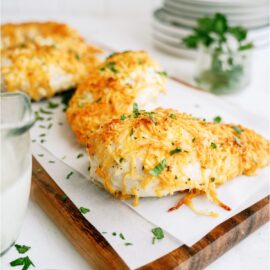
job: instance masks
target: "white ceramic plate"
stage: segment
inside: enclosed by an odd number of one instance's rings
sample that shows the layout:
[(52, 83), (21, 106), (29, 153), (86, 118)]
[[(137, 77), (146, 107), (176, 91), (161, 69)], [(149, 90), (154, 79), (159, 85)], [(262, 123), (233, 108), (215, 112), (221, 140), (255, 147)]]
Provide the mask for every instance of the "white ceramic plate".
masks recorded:
[(196, 58), (197, 52), (196, 50), (193, 50), (181, 47), (180, 46), (178, 47), (170, 45), (167, 44), (161, 41), (154, 37), (152, 37), (153, 42), (154, 46), (162, 51), (163, 51), (174, 56), (179, 56), (177, 57), (192, 59)]
[(221, 5), (215, 4), (217, 5), (202, 4), (198, 4), (194, 2), (190, 1), (186, 2), (182, 2), (175, 0), (165, 0), (164, 3), (167, 4), (172, 5), (177, 9), (179, 9), (186, 12), (207, 12), (210, 14), (214, 12), (224, 12), (232, 14), (239, 13), (237, 14), (247, 13), (251, 14), (256, 13), (262, 13), (268, 10), (268, 4), (266, 3), (254, 5), (229, 5), (231, 6), (225, 5)]
[[(182, 17), (174, 15), (165, 11), (164, 9), (159, 9), (154, 12), (154, 15), (158, 20), (166, 22), (170, 24), (180, 25), (184, 26), (188, 28), (192, 28), (196, 26), (197, 23), (196, 20)], [(239, 25), (239, 24), (249, 29), (252, 28), (256, 28), (265, 26), (269, 23), (267, 18), (263, 18), (261, 19), (245, 21), (231, 21), (232, 26), (233, 25)]]

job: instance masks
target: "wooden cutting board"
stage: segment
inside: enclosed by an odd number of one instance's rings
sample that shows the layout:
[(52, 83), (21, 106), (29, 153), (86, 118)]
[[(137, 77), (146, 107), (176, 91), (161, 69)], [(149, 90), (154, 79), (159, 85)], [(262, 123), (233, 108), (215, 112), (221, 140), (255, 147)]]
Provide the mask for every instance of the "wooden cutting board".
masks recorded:
[[(101, 234), (95, 228), (91, 223), (87, 221), (74, 204), (68, 198), (65, 202), (60, 198), (65, 194), (42, 167), (34, 157), (33, 160), (33, 167), (31, 196), (62, 231), (91, 266), (95, 269), (109, 270), (114, 269), (120, 270), (129, 268)], [(176, 269), (180, 270), (193, 269), (202, 269), (220, 256), (269, 220), (269, 195), (263, 199), (219, 225), (199, 241), (191, 247), (184, 245), (178, 248), (164, 256), (150, 263), (139, 268), (144, 270), (148, 269), (153, 270)]]

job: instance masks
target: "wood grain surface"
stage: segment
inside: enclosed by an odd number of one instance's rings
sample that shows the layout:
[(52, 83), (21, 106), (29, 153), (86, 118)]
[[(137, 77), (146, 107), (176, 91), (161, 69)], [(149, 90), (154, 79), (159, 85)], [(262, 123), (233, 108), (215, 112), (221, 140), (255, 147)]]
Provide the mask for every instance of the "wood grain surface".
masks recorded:
[[(95, 269), (113, 269), (130, 269), (100, 233), (95, 228), (92, 224), (88, 222), (69, 198), (65, 202), (60, 198), (65, 194), (41, 166), (35, 158), (33, 158), (33, 168), (31, 196), (40, 206), (72, 243), (91, 266)], [(155, 261), (139, 268), (142, 270), (159, 270), (170, 269), (187, 270), (197, 270), (202, 269), (219, 257), (247, 236), (269, 220), (269, 195), (265, 198), (224, 222), (215, 228), (203, 238), (191, 247), (184, 245)]]

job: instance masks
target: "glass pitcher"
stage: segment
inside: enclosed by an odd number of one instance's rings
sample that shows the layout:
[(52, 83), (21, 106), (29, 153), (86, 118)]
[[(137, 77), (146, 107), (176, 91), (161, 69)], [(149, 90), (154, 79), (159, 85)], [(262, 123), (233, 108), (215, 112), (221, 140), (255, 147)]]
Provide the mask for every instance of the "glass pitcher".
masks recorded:
[(31, 108), (31, 104), (29, 98), (24, 94), (19, 92), (17, 93), (0, 93), (0, 167), (0, 214), (0, 255), (4, 254), (14, 243), (18, 236), (27, 207), (29, 197), (31, 180), (32, 164), (30, 145), (31, 144), (29, 130), (34, 123), (35, 118)]

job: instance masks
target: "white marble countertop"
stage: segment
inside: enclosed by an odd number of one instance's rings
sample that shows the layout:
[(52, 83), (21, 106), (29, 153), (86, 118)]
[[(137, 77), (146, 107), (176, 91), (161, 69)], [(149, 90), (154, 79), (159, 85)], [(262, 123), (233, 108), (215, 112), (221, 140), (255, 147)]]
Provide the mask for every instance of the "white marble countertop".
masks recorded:
[[(182, 79), (188, 79), (192, 71), (193, 65), (190, 61), (163, 54), (157, 50), (152, 46), (150, 34), (150, 24), (149, 19), (142, 19), (138, 18), (131, 21), (126, 18), (119, 18), (98, 16), (76, 18), (72, 17), (40, 16), (36, 14), (29, 15), (11, 16), (3, 15), (2, 21), (9, 21), (37, 19), (47, 19), (64, 20), (81, 29), (83, 34), (86, 34), (96, 40), (118, 50), (137, 49), (144, 49), (149, 51), (165, 68), (169, 73)], [(32, 246), (29, 255), (35, 264), (37, 269), (59, 269), (72, 270), (77, 269), (82, 270), (87, 269), (91, 269), (80, 255), (67, 240), (62, 233), (34, 202), (30, 201), (26, 217), (19, 238), (17, 242)], [(260, 269), (270, 269), (270, 248), (269, 241), (270, 229), (268, 223), (259, 229), (250, 236), (220, 258), (207, 267), (208, 270), (243, 269), (247, 270)], [(254, 113), (265, 117), (269, 117), (269, 50), (262, 50), (254, 53), (252, 76), (252, 81), (248, 88), (244, 91), (237, 94), (220, 97), (245, 109)], [(13, 247), (8, 253), (1, 258), (1, 270), (11, 269), (8, 265), (11, 260), (15, 259), (17, 255)]]

